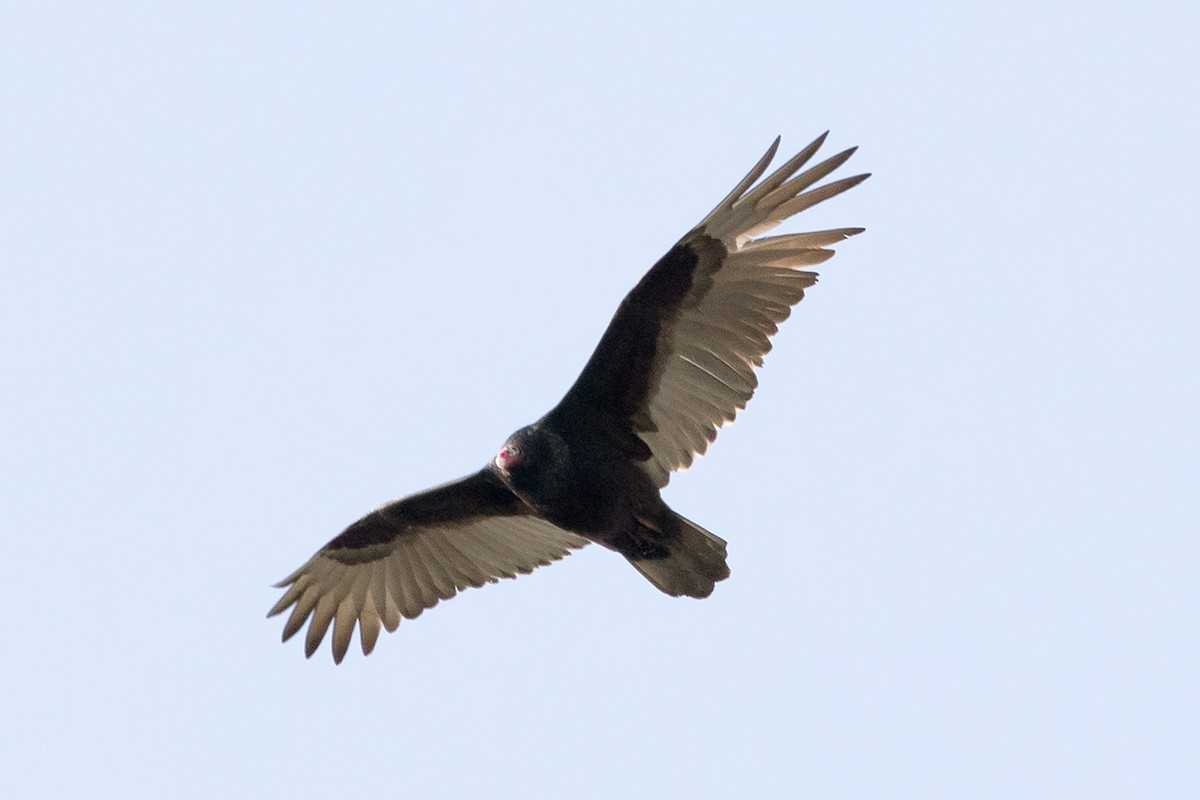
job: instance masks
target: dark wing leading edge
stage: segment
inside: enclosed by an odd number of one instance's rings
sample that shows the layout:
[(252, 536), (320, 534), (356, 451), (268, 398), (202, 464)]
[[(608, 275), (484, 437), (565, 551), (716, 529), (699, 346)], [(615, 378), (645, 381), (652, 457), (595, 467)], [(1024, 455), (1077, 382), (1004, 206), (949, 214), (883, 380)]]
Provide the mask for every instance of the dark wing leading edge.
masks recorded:
[(305, 643), (306, 656), (315, 653), (332, 622), (334, 662), (342, 661), (357, 623), (364, 655), (373, 651), (381, 626), (394, 632), (402, 617), (412, 619), (439, 601), (453, 597), (460, 590), (514, 577), (561, 558), (589, 542), (527, 513), (529, 509), (486, 469), (477, 474), (398, 501), (368, 514), (327, 544), (306, 563), (277, 586), (287, 591), (267, 616), (279, 614), (293, 607), (282, 634), (285, 642), (310, 620)]
[(771, 347), (769, 339), (818, 276), (801, 268), (825, 262), (834, 252), (824, 248), (864, 230), (855, 228), (761, 237), (784, 220), (867, 179), (863, 174), (809, 188), (845, 162), (855, 152), (853, 147), (797, 174), (826, 139), (822, 136), (755, 186), (776, 153), (779, 139), (723, 201), (652, 268), (624, 300), (582, 373), (552, 415), (606, 420), (609, 434), (640, 462), (657, 486), (665, 486), (672, 471), (686, 467), (715, 439), (717, 430), (747, 404), (757, 385), (755, 370)]

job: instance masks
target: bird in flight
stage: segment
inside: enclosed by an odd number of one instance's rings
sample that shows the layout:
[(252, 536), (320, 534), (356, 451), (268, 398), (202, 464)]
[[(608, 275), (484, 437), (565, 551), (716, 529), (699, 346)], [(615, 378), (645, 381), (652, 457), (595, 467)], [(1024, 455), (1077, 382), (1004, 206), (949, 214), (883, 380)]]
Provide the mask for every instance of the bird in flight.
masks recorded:
[(750, 400), (771, 335), (818, 278), (809, 268), (833, 256), (827, 247), (864, 230), (858, 227), (763, 237), (782, 221), (867, 179), (867, 173), (812, 187), (851, 157), (854, 147), (801, 171), (825, 141), (823, 135), (759, 183), (778, 149), (779, 139), (710, 214), (673, 246), (626, 296), (579, 377), (557, 406), (536, 422), (513, 433), (486, 466), (474, 474), (386, 505), (357, 520), (276, 587), (286, 590), (267, 616), (291, 610), (282, 633), (285, 642), (308, 623), (304, 652), (311, 657), (331, 626), (334, 662), (342, 661), (357, 625), (363, 655), (372, 652), (382, 627), (394, 632), (402, 617), (410, 619), (461, 590), (530, 572), (592, 542), (619, 553), (656, 587), (670, 596), (707, 597), (728, 574), (725, 541), (670, 509), (659, 494), (674, 471), (687, 467)]

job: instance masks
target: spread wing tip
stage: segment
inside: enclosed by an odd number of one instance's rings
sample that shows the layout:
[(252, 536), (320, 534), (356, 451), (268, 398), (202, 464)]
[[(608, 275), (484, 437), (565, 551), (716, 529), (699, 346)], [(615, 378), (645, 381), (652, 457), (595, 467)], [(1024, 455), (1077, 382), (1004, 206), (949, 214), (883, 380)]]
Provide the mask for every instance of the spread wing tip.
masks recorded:
[(846, 162), (858, 150), (857, 146), (846, 149), (805, 170), (800, 171), (824, 144), (828, 135), (826, 131), (773, 172), (763, 178), (781, 140), (777, 138), (767, 153), (700, 224), (697, 229), (735, 249), (806, 208), (849, 189), (866, 179), (868, 174), (843, 179), (806, 191)]

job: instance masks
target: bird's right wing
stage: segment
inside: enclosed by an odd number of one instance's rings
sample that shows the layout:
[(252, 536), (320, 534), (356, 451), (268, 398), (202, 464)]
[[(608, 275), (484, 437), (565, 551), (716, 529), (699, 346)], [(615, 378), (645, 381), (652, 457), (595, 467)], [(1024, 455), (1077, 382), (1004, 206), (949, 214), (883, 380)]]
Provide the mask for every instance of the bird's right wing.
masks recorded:
[(757, 385), (756, 370), (771, 347), (770, 338), (818, 276), (807, 269), (834, 255), (828, 247), (862, 231), (860, 227), (762, 237), (782, 221), (863, 181), (868, 175), (857, 175), (812, 187), (846, 161), (855, 150), (846, 150), (800, 172), (826, 139), (823, 135), (760, 182), (778, 147), (778, 139), (751, 171), (702, 222), (661, 258), (625, 298), (581, 375), (552, 415), (560, 415), (568, 425), (583, 422), (604, 431), (625, 454), (640, 464), (657, 487), (667, 484), (671, 472), (686, 467), (714, 441), (718, 430), (747, 405)]
[(374, 511), (349, 527), (277, 586), (287, 590), (267, 615), (272, 616), (293, 608), (282, 633), (285, 642), (310, 620), (305, 643), (306, 656), (314, 654), (332, 622), (333, 660), (341, 663), (357, 624), (364, 655), (373, 651), (381, 626), (393, 632), (402, 618), (416, 618), (422, 611), (468, 587), (476, 587), (521, 574), (560, 559), (589, 541), (528, 513), (528, 508), (487, 469), (474, 475), (398, 501)]

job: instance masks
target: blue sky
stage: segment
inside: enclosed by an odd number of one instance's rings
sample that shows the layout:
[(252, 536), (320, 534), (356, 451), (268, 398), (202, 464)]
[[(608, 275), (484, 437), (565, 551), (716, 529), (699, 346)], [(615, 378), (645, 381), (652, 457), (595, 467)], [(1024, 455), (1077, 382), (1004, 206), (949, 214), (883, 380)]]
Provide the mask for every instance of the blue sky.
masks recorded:
[[(1200, 9), (1192, 2), (1141, 3), (1123, 10), (1076, 3), (846, 4), (469, 5), (9, 4), (0, 20), (0, 355), (9, 388), (0, 397), (7, 568), (0, 777), (13, 798), (393, 795), (431, 797), (1196, 797), (1200, 706), (1197, 382), (1199, 277), (1195, 252)], [(479, 468), (511, 431), (551, 408), (579, 371), (622, 296), (743, 174), (778, 133), (788, 155), (828, 128), (828, 150), (862, 146), (841, 174), (873, 171), (870, 182), (797, 218), (785, 231), (861, 225), (775, 340), (756, 399), (702, 460), (668, 487), (670, 505), (729, 541), (732, 576), (706, 601), (667, 599), (614, 555), (595, 547), (520, 580), (465, 593), (334, 667), (326, 649), (309, 662), (265, 615), (278, 580), (372, 506)]]

